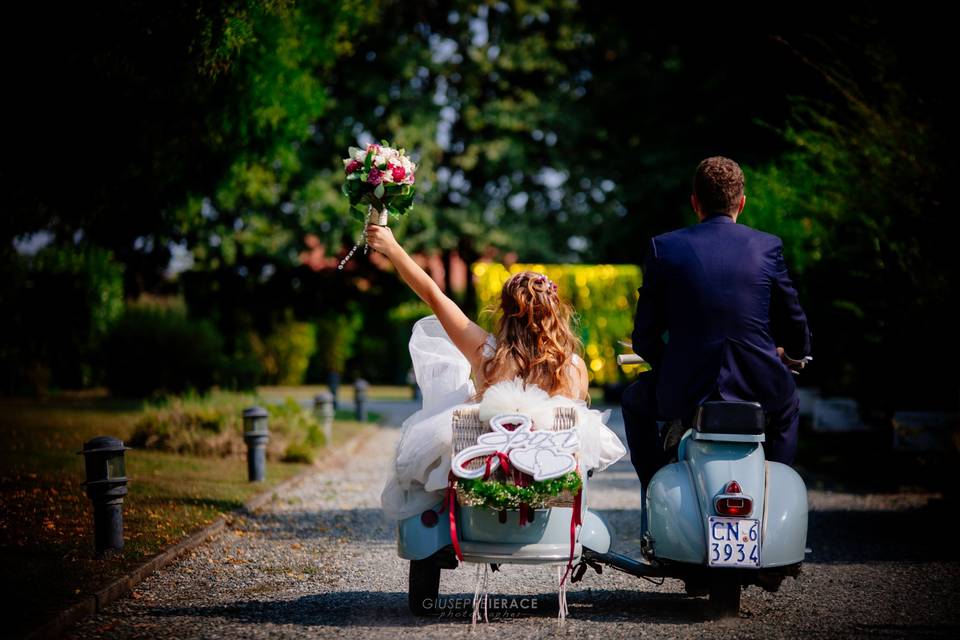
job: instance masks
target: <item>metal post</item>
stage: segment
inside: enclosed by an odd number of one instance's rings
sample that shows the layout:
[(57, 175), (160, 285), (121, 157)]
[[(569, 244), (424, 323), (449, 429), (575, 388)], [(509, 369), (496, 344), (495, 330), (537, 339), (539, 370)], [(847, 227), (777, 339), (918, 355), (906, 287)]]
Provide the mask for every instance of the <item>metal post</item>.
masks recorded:
[(329, 392), (320, 392), (314, 396), (314, 410), (317, 417), (323, 424), (325, 445), (329, 446), (332, 441), (332, 429), (335, 412), (333, 400), (333, 395)]
[(419, 386), (416, 379), (415, 373), (412, 368), (408, 373), (407, 378), (407, 382), (411, 387), (412, 401), (421, 401), (422, 398)]
[(247, 448), (248, 481), (253, 482), (260, 482), (265, 480), (266, 462), (266, 445), (269, 439), (268, 422), (268, 412), (260, 407), (252, 407), (243, 410), (244, 438)]
[(128, 492), (124, 453), (127, 448), (120, 439), (108, 436), (100, 436), (85, 442), (82, 449), (78, 454), (84, 454), (86, 480), (83, 484), (94, 506), (94, 527), (95, 549), (98, 557), (102, 559), (119, 554), (124, 547), (123, 532), (123, 515), (122, 508), (124, 497)]
[(355, 391), (356, 419), (361, 422), (367, 422), (367, 397), (369, 384), (366, 380), (359, 378), (354, 382)]
[(340, 377), (338, 373), (334, 371), (328, 372), (328, 386), (333, 398), (333, 406), (335, 410), (339, 408), (338, 397), (338, 391), (340, 384)]

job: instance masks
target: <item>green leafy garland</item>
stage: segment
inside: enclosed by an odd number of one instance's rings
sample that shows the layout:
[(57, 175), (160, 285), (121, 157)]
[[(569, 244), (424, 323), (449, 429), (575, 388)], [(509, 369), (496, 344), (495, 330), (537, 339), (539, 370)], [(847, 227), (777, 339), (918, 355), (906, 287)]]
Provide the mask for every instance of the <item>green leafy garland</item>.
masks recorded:
[(457, 479), (455, 489), (463, 494), (463, 503), (469, 506), (482, 506), (497, 510), (517, 509), (523, 502), (533, 508), (543, 508), (548, 500), (560, 495), (564, 490), (575, 494), (582, 486), (582, 480), (578, 472), (570, 472), (558, 478), (532, 482), (527, 486), (522, 487), (492, 479)]

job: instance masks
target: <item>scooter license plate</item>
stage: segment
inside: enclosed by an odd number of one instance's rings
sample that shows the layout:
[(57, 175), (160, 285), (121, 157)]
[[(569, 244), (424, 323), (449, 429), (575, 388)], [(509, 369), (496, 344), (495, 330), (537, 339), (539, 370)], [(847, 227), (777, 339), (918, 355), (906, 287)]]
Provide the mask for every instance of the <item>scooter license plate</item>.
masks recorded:
[(711, 516), (708, 519), (709, 536), (708, 557), (708, 566), (734, 566), (759, 567), (761, 550), (760, 539), (760, 521), (755, 519), (730, 518)]

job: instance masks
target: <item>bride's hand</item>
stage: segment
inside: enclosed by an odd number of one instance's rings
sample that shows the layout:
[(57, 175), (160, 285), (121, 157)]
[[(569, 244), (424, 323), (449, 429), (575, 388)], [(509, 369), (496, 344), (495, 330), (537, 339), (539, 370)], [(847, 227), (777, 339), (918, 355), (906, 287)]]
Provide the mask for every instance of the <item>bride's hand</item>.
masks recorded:
[(367, 237), (367, 241), (370, 247), (390, 258), (397, 250), (402, 251), (391, 230), (388, 226), (382, 226), (374, 224), (368, 224), (366, 229)]

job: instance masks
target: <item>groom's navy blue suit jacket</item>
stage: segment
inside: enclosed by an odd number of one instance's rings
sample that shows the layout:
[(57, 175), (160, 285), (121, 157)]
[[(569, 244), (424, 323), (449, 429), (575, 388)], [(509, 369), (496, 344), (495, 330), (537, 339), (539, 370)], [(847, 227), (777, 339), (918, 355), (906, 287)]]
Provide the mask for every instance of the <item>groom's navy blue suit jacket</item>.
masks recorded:
[(782, 409), (795, 398), (796, 388), (792, 373), (779, 359), (775, 347), (782, 346), (788, 356), (798, 359), (810, 354), (810, 336), (807, 321), (784, 262), (782, 241), (778, 237), (738, 224), (727, 215), (713, 215), (696, 225), (653, 238), (647, 255), (632, 339), (634, 350), (653, 366), (656, 383), (656, 412), (663, 419), (685, 418), (699, 403), (717, 395), (726, 400), (757, 400), (768, 413)]

